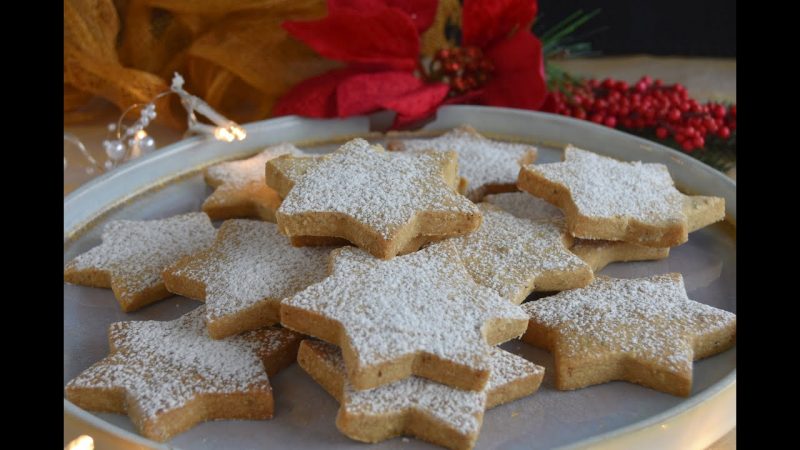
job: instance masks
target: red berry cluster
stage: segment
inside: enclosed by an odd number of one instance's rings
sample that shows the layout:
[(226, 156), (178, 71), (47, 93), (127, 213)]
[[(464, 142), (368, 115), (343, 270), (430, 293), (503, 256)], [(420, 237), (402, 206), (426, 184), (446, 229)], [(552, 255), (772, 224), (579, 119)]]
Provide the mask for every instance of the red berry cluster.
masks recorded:
[(689, 97), (685, 87), (680, 84), (666, 85), (660, 80), (653, 81), (650, 76), (645, 76), (631, 86), (626, 81), (607, 79), (601, 81), (592, 79), (580, 84), (565, 83), (563, 91), (552, 92), (551, 111), (611, 127), (620, 127), (634, 131), (655, 130), (656, 137), (660, 139), (673, 138), (687, 153), (704, 147), (708, 138), (716, 137), (725, 141), (736, 128), (736, 107), (713, 103), (702, 104)]
[(448, 49), (440, 49), (433, 58), (430, 69), (431, 78), (439, 80), (449, 84), (451, 88), (449, 95), (454, 96), (479, 88), (484, 84), (494, 70), (492, 62), (484, 56), (482, 50), (477, 47), (456, 47)]

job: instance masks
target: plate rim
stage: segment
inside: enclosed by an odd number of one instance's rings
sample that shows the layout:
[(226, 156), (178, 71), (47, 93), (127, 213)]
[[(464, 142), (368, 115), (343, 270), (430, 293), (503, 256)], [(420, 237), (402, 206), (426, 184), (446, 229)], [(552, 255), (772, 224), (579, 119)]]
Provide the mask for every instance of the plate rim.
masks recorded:
[[(554, 114), (517, 109), (468, 105), (453, 105), (440, 108), (435, 121), (424, 126), (421, 130), (446, 129), (470, 121), (463, 119), (448, 124), (449, 117), (467, 114), (507, 114), (545, 121), (556, 122), (590, 131), (605, 133), (638, 143), (645, 150), (651, 149), (657, 153), (666, 151), (668, 156), (682, 165), (698, 168), (708, 176), (716, 178), (733, 191), (735, 200), (736, 181), (710, 166), (677, 150), (637, 136), (589, 122)], [(581, 448), (589, 446), (613, 446), (614, 442), (637, 433), (686, 416), (708, 404), (712, 400), (732, 391), (735, 401), (736, 381), (736, 367), (732, 371), (701, 392), (664, 411), (631, 424), (578, 441), (559, 448)], [(70, 205), (78, 201), (88, 193), (146, 164), (201, 145), (208, 142), (198, 135), (166, 146), (156, 152), (126, 163), (85, 183), (64, 197), (65, 212)], [(64, 412), (108, 433), (150, 448), (167, 449), (176, 447), (153, 441), (104, 420), (80, 408), (64, 397)], [(65, 213), (65, 247), (72, 235), (115, 208), (119, 204), (153, 188), (155, 181), (115, 202), (107, 204), (91, 213), (87, 220), (77, 222), (68, 230)], [(307, 119), (297, 116), (287, 116), (249, 123), (242, 126), (250, 133), (275, 127), (302, 125), (307, 122), (335, 122), (336, 120)], [(371, 132), (367, 126), (369, 115), (340, 120), (344, 129), (349, 127), (362, 129), (354, 132), (363, 136)], [(734, 208), (730, 214), (726, 211), (731, 226), (736, 229), (735, 201)], [(181, 172), (165, 178), (166, 182), (181, 176)], [(730, 430), (723, 430), (717, 439)], [(475, 128), (482, 129), (481, 124), (475, 124)], [(734, 413), (733, 420), (735, 428), (736, 417)], [(338, 137), (332, 134), (331, 139)]]

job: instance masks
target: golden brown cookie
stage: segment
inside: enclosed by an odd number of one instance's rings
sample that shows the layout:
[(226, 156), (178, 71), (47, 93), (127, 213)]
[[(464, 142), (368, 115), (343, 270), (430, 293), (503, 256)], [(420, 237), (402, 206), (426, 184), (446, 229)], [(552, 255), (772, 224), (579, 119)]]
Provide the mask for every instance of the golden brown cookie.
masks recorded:
[(153, 440), (164, 441), (202, 421), (225, 419), (270, 419), (273, 413), (273, 398), (268, 376), (272, 376), (295, 360), (301, 336), (288, 330), (277, 328), (267, 328), (222, 340), (209, 339), (203, 318), (205, 308), (201, 306), (173, 321), (116, 322), (109, 327), (110, 354), (69, 382), (65, 388), (66, 398), (81, 408), (94, 411), (127, 413), (141, 434)]
[[(287, 155), (273, 159), (266, 164), (265, 177), (266, 183), (278, 193), (281, 198), (285, 197), (294, 185), (295, 181), (301, 178), (310, 168), (315, 167), (321, 162), (329, 158), (328, 155), (297, 157)], [(318, 236), (290, 236), (291, 245), (298, 247), (313, 246), (339, 246), (352, 245), (349, 240), (339, 237)], [(426, 244), (448, 238), (450, 235), (438, 236), (429, 236), (421, 235), (410, 240), (397, 252), (398, 256), (416, 251)], [(465, 186), (464, 182), (459, 184), (459, 188)]]
[(164, 219), (143, 221), (121, 220), (109, 222), (102, 233), (102, 243), (72, 260), (65, 266), (64, 277), (66, 282), (94, 287), (111, 288), (123, 311), (130, 312), (171, 295), (164, 285), (161, 274), (166, 267), (185, 256), (206, 248), (213, 242), (216, 231), (205, 213), (189, 213)]
[(532, 291), (558, 291), (586, 286), (593, 280), (593, 272), (587, 264), (568, 249), (572, 239), (561, 224), (549, 220), (536, 221), (517, 217), (493, 205), (481, 203), (479, 207), (483, 215), (482, 225), (476, 232), (453, 239), (466, 268), (477, 283), (490, 288), (514, 304), (521, 304)]
[(654, 247), (650, 247), (619, 241), (574, 239), (573, 244), (570, 251), (588, 264), (595, 273), (600, 271), (609, 264), (616, 262), (650, 261), (664, 259), (668, 257), (670, 248)]
[(455, 153), (432, 153), (416, 155), (406, 155), (386, 152), (379, 146), (372, 146), (364, 139), (355, 139), (348, 142), (307, 170), (293, 183), (276, 214), (279, 229), (289, 237), (304, 236), (341, 237), (381, 258), (388, 259), (403, 251), (409, 243), (420, 236), (451, 236), (469, 233), (480, 225), (481, 216), (476, 206), (453, 190), (457, 182)]
[(724, 219), (724, 199), (700, 196), (700, 203), (706, 202), (705, 215), (691, 225), (686, 210), (698, 203), (675, 188), (666, 166), (659, 164), (635, 162), (623, 162), (570, 146), (566, 146), (563, 162), (524, 166), (519, 175), (518, 185), (520, 189), (561, 208), (565, 215), (569, 231), (576, 238), (624, 241), (652, 247), (671, 247), (685, 242), (692, 227), (712, 223)]
[(202, 206), (203, 211), (213, 220), (221, 220), (233, 218), (258, 218), (271, 222), (275, 222), (275, 211), (280, 205), (281, 199), (275, 191), (265, 184), (264, 174), (266, 162), (278, 156), (286, 154), (299, 156), (304, 153), (291, 144), (283, 143), (268, 147), (261, 152), (249, 158), (241, 160), (224, 162), (207, 168), (204, 172), (204, 178), (209, 185), (215, 188), (214, 192), (205, 200)]
[(530, 317), (530, 325), (522, 340), (553, 352), (556, 389), (570, 390), (615, 380), (625, 380), (675, 395), (690, 396), (692, 384), (692, 362), (726, 350), (735, 344), (736, 318), (735, 314), (688, 299), (681, 274), (672, 273), (636, 279), (616, 279), (599, 276), (588, 287), (567, 291), (522, 305)]
[(281, 198), (285, 198), (294, 186), (296, 182), (302, 178), (310, 169), (315, 168), (322, 162), (330, 158), (330, 153), (325, 155), (305, 156), (301, 156), (283, 155), (268, 161), (265, 166), (265, 181), (268, 186), (276, 191)]
[(481, 135), (471, 125), (463, 125), (435, 138), (423, 139), (392, 140), (387, 143), (387, 148), (414, 153), (424, 152), (432, 150), (441, 151), (455, 151), (458, 155), (459, 175), (467, 181), (465, 196), (478, 203), (488, 193), (517, 191), (516, 183), (521, 166), (533, 163), (537, 156), (537, 149), (531, 145), (510, 143), (491, 140)]
[(498, 348), (492, 348), (489, 360), (491, 375), (485, 389), (480, 391), (466, 391), (450, 387), (420, 377), (412, 377), (370, 390), (358, 391), (348, 382), (341, 351), (333, 345), (318, 341), (303, 340), (298, 353), (298, 364), (316, 381), (341, 404), (336, 420), (337, 426), (342, 433), (355, 440), (374, 443), (402, 435), (408, 435), (452, 449), (469, 449), (473, 447), (480, 431), (484, 410), (530, 395), (539, 389), (544, 373), (544, 368)]
[(332, 248), (295, 248), (279, 233), (275, 224), (253, 220), (233, 219), (225, 222), (220, 228), (214, 243), (210, 248), (185, 257), (165, 270), (163, 276), (167, 289), (171, 292), (206, 302), (206, 322), (211, 339), (218, 339), (280, 322), (280, 303), (282, 299), (292, 295), (311, 284), (321, 281), (326, 276), (328, 256)]
[[(669, 248), (649, 247), (621, 241), (573, 239), (570, 251), (587, 263), (595, 274), (607, 265), (614, 262), (642, 261), (663, 259), (669, 257)], [(560, 209), (541, 199), (524, 192), (515, 192), (490, 195), (486, 196), (485, 201), (498, 206), (517, 217), (538, 221), (551, 221), (565, 228), (565, 218)], [(691, 222), (695, 214), (688, 215)], [(706, 209), (697, 208), (698, 211)]]
[(288, 328), (325, 340), (342, 348), (349, 380), (356, 389), (368, 389), (416, 375), (458, 388), (476, 390), (483, 389), (490, 375), (488, 359), (490, 347), (522, 335), (527, 327), (527, 317), (521, 309), (487, 288), (476, 284), (464, 267), (452, 240), (445, 240), (413, 253), (388, 260), (382, 260), (356, 248), (346, 247), (331, 252), (330, 275), (324, 280), (283, 301), (281, 308), (281, 323)]

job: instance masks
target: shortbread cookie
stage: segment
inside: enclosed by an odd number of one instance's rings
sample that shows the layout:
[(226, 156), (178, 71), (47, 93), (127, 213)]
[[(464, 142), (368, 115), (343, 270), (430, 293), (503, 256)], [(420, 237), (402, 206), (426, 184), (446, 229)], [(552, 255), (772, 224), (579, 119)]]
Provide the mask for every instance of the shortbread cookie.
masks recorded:
[[(294, 157), (287, 155), (273, 159), (266, 165), (265, 174), (266, 183), (275, 190), (281, 198), (285, 197), (294, 185), (310, 168), (315, 167), (324, 160), (328, 159), (330, 155), (325, 155), (301, 157)], [(313, 246), (339, 246), (351, 245), (350, 241), (344, 238), (325, 236), (290, 236), (290, 242), (296, 247)], [(398, 251), (398, 256), (416, 251), (426, 244), (450, 237), (450, 235), (436, 236), (430, 236), (420, 235), (407, 242), (405, 246)], [(461, 182), (459, 186), (465, 185)]]
[(355, 390), (347, 380), (341, 351), (333, 345), (318, 341), (304, 340), (298, 353), (298, 364), (316, 381), (341, 404), (336, 421), (337, 426), (342, 433), (355, 440), (374, 443), (402, 435), (410, 435), (450, 449), (470, 449), (475, 445), (482, 423), (484, 410), (527, 396), (539, 389), (544, 373), (544, 368), (498, 348), (492, 348), (489, 360), (491, 375), (485, 389), (480, 391), (466, 391), (450, 387), (420, 377), (412, 377), (370, 390), (362, 391)]
[(265, 184), (265, 165), (267, 161), (284, 154), (299, 156), (304, 153), (291, 144), (282, 143), (267, 148), (256, 155), (243, 160), (224, 162), (210, 167), (204, 171), (204, 178), (209, 185), (215, 188), (214, 192), (203, 202), (202, 209), (214, 220), (219, 220), (233, 218), (258, 218), (272, 222), (275, 222), (275, 210), (280, 206), (281, 200), (277, 192)]
[(520, 307), (512, 304), (488, 288), (476, 284), (464, 267), (454, 243), (449, 239), (416, 252), (389, 260), (380, 260), (363, 251), (350, 247), (339, 248), (331, 253), (330, 277), (283, 301), (281, 309), (281, 322), (284, 326), (340, 346), (343, 351), (349, 380), (356, 389), (369, 389), (415, 375), (464, 389), (478, 390), (484, 387), (489, 377), (488, 355), (492, 346), (520, 336), (526, 329), (527, 317)]
[(493, 205), (481, 203), (479, 207), (483, 215), (482, 225), (476, 232), (453, 239), (468, 271), (477, 283), (490, 288), (514, 304), (521, 304), (532, 291), (558, 291), (586, 286), (593, 280), (593, 272), (587, 264), (568, 249), (572, 240), (562, 225), (552, 221), (537, 221), (519, 218)]
[(209, 249), (187, 256), (164, 271), (164, 281), (168, 290), (174, 293), (206, 302), (206, 319), (209, 335), (216, 340), (245, 331), (257, 329), (280, 322), (280, 304), (281, 300), (326, 277), (328, 256), (332, 248), (295, 248), (279, 233), (275, 224), (252, 220), (234, 219), (225, 222), (219, 230), (215, 242)]
[(222, 340), (208, 338), (204, 321), (204, 306), (200, 307), (172, 321), (116, 322), (109, 327), (110, 354), (70, 381), (65, 388), (66, 399), (87, 410), (128, 414), (141, 434), (153, 440), (164, 441), (202, 421), (221, 419), (270, 419), (273, 413), (273, 398), (268, 377), (294, 362), (302, 336), (288, 330), (277, 328), (267, 328)]
[[(555, 205), (564, 211), (570, 233), (579, 238), (625, 241), (653, 247), (671, 247), (687, 241), (690, 228), (699, 224), (691, 224), (687, 216), (687, 209), (698, 205), (692, 198), (681, 193), (675, 188), (667, 167), (661, 164), (619, 161), (568, 145), (564, 152), (564, 162), (524, 166), (519, 175), (518, 187)], [(706, 215), (700, 223), (708, 224), (724, 219), (724, 198), (700, 197), (706, 204)]]
[[(595, 274), (607, 265), (614, 262), (642, 261), (663, 259), (669, 257), (669, 248), (649, 247), (621, 241), (574, 239), (570, 251), (587, 263)], [(553, 221), (561, 226), (565, 226), (565, 218), (561, 210), (541, 199), (524, 192), (505, 193), (486, 196), (486, 202), (496, 205), (517, 217), (538, 221)], [(688, 214), (691, 223), (697, 214)], [(698, 207), (693, 210), (706, 212), (706, 209)]]
[[(321, 162), (329, 158), (329, 155), (320, 155), (316, 156), (311, 156), (294, 158), (290, 156), (276, 158), (267, 164), (265, 171), (265, 178), (266, 184), (277, 192), (281, 198), (284, 198), (292, 188), (296, 180), (303, 176), (310, 168), (315, 167)], [(447, 183), (461, 194), (465, 194), (467, 187), (467, 182), (462, 176), (456, 180), (446, 179)]]
[(325, 155), (305, 156), (298, 156), (286, 155), (275, 158), (267, 162), (265, 166), (265, 181), (268, 186), (276, 191), (281, 198), (285, 198), (294, 186), (296, 182), (302, 178), (310, 169), (315, 168), (321, 163), (329, 159), (332, 154), (323, 154)]
[(563, 292), (522, 305), (532, 320), (522, 340), (554, 352), (555, 388), (569, 390), (614, 380), (625, 380), (675, 395), (690, 396), (692, 384), (692, 361), (719, 353), (735, 345), (736, 321), (735, 314), (688, 299), (682, 276), (676, 273), (636, 279), (616, 279), (598, 276), (588, 287)]
[(533, 163), (537, 156), (537, 149), (529, 145), (509, 143), (491, 140), (481, 135), (471, 125), (463, 125), (438, 137), (430, 139), (393, 140), (386, 144), (389, 149), (412, 152), (441, 151), (455, 151), (458, 155), (459, 175), (467, 181), (466, 196), (476, 202), (480, 201), (486, 193), (517, 191), (516, 183), (521, 166)]
[[(312, 247), (316, 246), (337, 247), (349, 246), (353, 244), (346, 239), (331, 237), (303, 236), (294, 236), (289, 239), (292, 246), (299, 247)], [(414, 252), (418, 250), (429, 243), (437, 242), (451, 237), (449, 236), (418, 236), (406, 244), (403, 248), (398, 251), (398, 255), (403, 255)]]
[(75, 258), (65, 265), (64, 278), (66, 282), (94, 287), (111, 288), (123, 311), (130, 312), (171, 295), (164, 285), (161, 274), (166, 267), (183, 257), (206, 248), (213, 242), (216, 231), (205, 213), (189, 213), (164, 219), (143, 221), (121, 220), (109, 222), (102, 233), (102, 244)]
[(409, 242), (420, 236), (450, 236), (470, 233), (480, 225), (481, 217), (476, 206), (453, 190), (456, 183), (456, 154), (452, 152), (403, 156), (384, 151), (380, 146), (371, 146), (364, 139), (353, 139), (309, 169), (293, 183), (276, 214), (279, 229), (288, 236), (322, 236), (343, 238), (381, 258), (390, 259), (404, 249)]
[(588, 264), (596, 274), (610, 263), (619, 262), (651, 261), (664, 259), (668, 257), (670, 249), (669, 247), (650, 247), (619, 241), (574, 239), (573, 244), (570, 251)]

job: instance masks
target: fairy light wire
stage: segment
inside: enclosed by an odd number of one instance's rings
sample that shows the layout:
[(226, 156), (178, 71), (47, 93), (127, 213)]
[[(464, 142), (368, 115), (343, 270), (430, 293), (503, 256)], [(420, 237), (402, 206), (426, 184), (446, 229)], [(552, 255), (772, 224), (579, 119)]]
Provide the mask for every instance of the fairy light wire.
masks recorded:
[[(138, 103), (131, 105), (122, 112), (117, 122), (108, 125), (108, 133), (114, 133), (115, 139), (105, 139), (102, 144), (108, 159), (101, 165), (94, 159), (80, 140), (71, 133), (64, 132), (64, 139), (76, 145), (82, 154), (94, 167), (87, 168), (87, 173), (112, 169), (122, 162), (132, 159), (155, 150), (155, 140), (145, 130), (157, 116), (155, 101), (173, 94), (178, 95), (182, 105), (187, 113), (187, 135), (196, 134), (206, 135), (220, 141), (230, 142), (246, 139), (246, 131), (235, 122), (221, 115), (202, 99), (189, 93), (183, 88), (184, 78), (175, 71), (170, 89), (158, 94), (147, 103)], [(139, 118), (128, 126), (123, 125), (126, 115), (140, 107)], [(200, 122), (196, 114), (204, 116), (217, 126), (212, 126)], [(64, 165), (67, 170), (67, 160), (65, 156)]]

